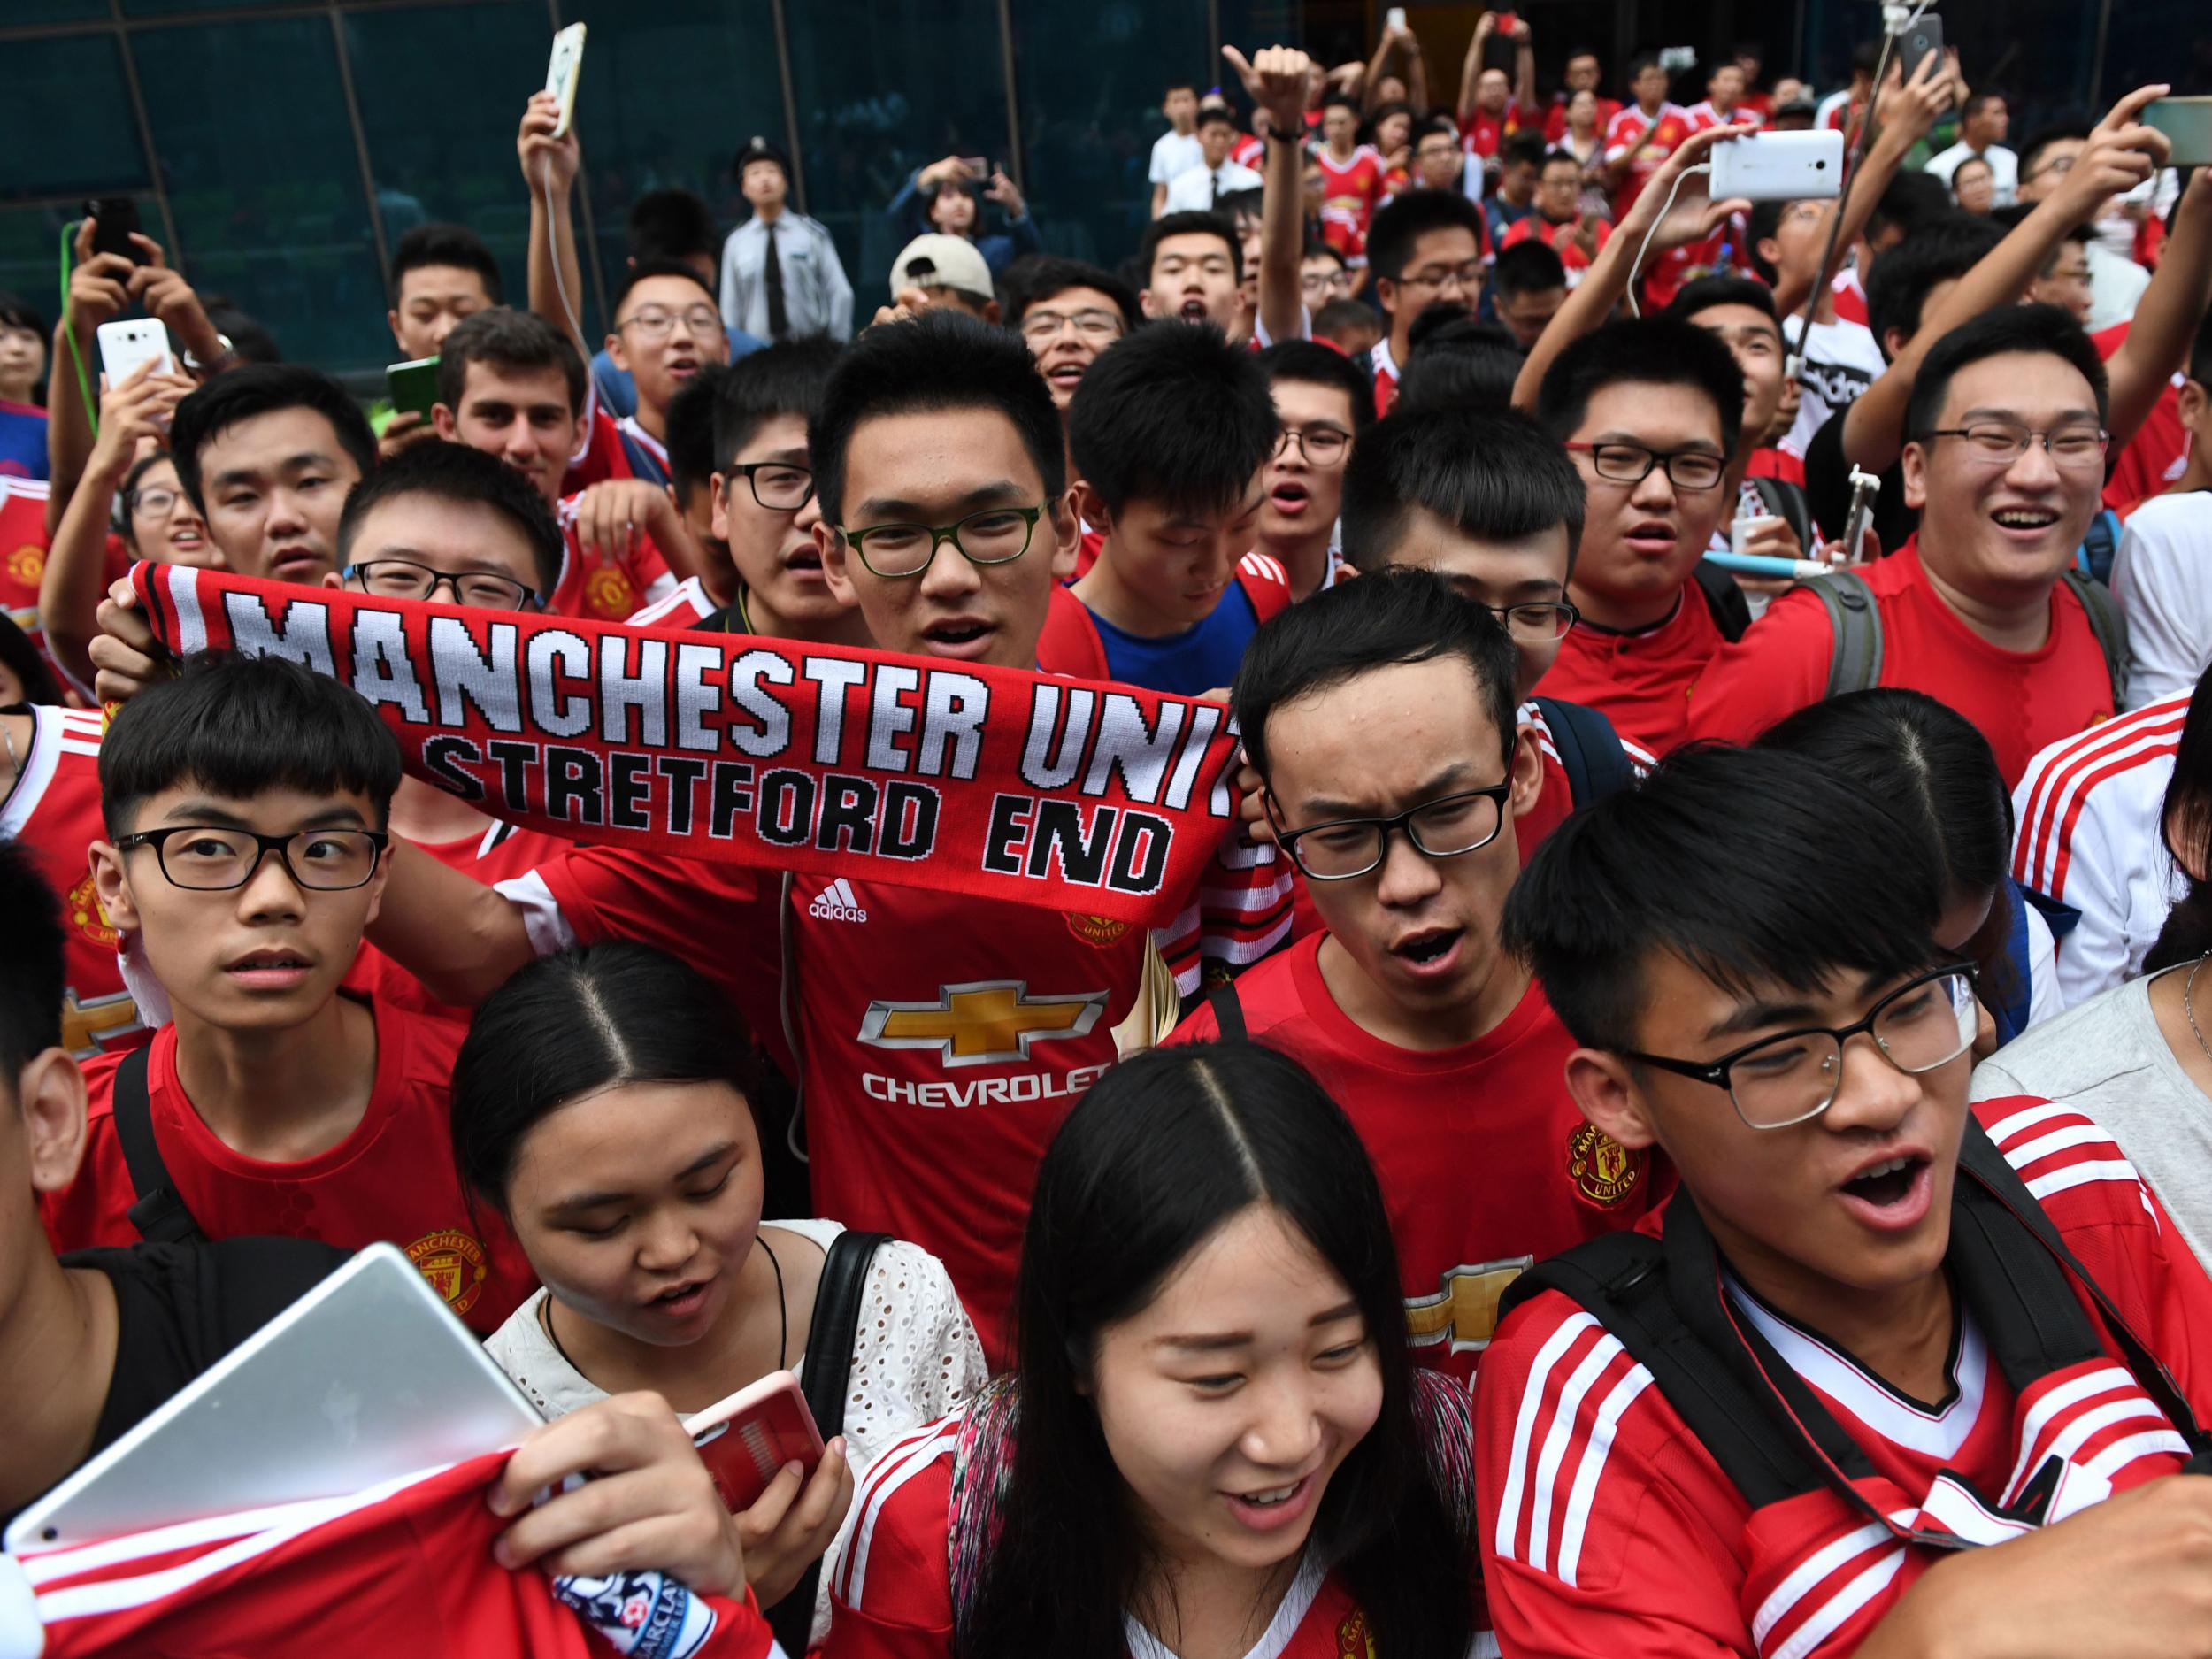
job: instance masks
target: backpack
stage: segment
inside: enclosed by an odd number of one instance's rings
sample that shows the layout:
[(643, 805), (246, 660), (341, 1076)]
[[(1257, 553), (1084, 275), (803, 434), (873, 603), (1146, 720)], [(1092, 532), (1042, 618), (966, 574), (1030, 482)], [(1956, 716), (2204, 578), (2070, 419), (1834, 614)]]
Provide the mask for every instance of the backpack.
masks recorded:
[(1635, 783), (1636, 772), (1610, 719), (1596, 708), (1539, 695), (1533, 699), (1551, 735), (1554, 748), (1569, 780), (1572, 804), (1579, 810)]
[[(1037, 657), (1046, 672), (1098, 680), (1112, 680), (1102, 635), (1088, 609), (1069, 588), (1055, 584), (1038, 643)], [(1290, 605), (1291, 595), (1286, 575), (1276, 560), (1255, 553), (1240, 560), (1235, 579), (1262, 626)]]
[[(1547, 1289), (1558, 1290), (1588, 1312), (1648, 1371), (1669, 1404), (1754, 1510), (1817, 1490), (1827, 1490), (1899, 1541), (1959, 1550), (1980, 1541), (1947, 1532), (1908, 1532), (1850, 1483), (1873, 1474), (1871, 1461), (1751, 1323), (1734, 1317), (1724, 1301), (1718, 1253), (1694, 1204), (1676, 1201), (1666, 1209), (1663, 1240), (1636, 1231), (1604, 1234), (1524, 1271), (1502, 1294), (1499, 1317)], [(1960, 1153), (1951, 1248), (1944, 1265), (1985, 1334), (1991, 1357), (2019, 1393), (2048, 1374), (2106, 1355), (2071, 1283), (2088, 1292), (2130, 1371), (2191, 1449), (2186, 1473), (2212, 1471), (2212, 1448), (2177, 1383), (2069, 1250), (2054, 1224), (1977, 1120), (1969, 1119)]]
[[(1855, 570), (1842, 569), (1795, 584), (1791, 590), (1806, 589), (1816, 594), (1828, 615), (1832, 634), (1832, 659), (1825, 696), (1833, 697), (1879, 686), (1884, 659), (1882, 624), (1878, 603), (1864, 578)], [(2124, 704), (2127, 679), (2127, 634), (2125, 619), (2116, 599), (2103, 584), (2078, 569), (2068, 569), (2062, 580), (2081, 606), (2105, 660), (2116, 708)]]
[(1741, 639), (1753, 622), (1747, 598), (1731, 573), (1701, 557), (1693, 572), (1694, 580), (1702, 595), (1717, 626), (1725, 641), (1732, 643)]
[[(1747, 480), (1753, 485), (1767, 514), (1784, 518), (1797, 538), (1801, 549), (1816, 549), (1820, 544), (1820, 534), (1813, 518), (1808, 493), (1802, 486), (1780, 479), (1759, 478)], [(1807, 552), (1805, 557), (1817, 557), (1816, 552)]]
[(2108, 584), (2114, 562), (2122, 535), (2121, 522), (2117, 514), (2109, 508), (2101, 508), (2091, 522), (2076, 557), (2076, 567), (2098, 582)]

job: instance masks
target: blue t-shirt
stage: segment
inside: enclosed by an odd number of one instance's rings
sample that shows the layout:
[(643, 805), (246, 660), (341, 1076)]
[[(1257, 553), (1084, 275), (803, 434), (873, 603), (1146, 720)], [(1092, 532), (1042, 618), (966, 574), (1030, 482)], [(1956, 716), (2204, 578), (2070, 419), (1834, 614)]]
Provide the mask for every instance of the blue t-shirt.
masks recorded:
[(0, 474), (42, 480), (48, 476), (47, 411), (35, 406), (0, 399)]
[(1195, 696), (1232, 684), (1247, 646), (1259, 626), (1256, 613), (1240, 582), (1233, 582), (1210, 617), (1181, 634), (1162, 637), (1142, 637), (1126, 633), (1092, 610), (1112, 680), (1168, 694)]

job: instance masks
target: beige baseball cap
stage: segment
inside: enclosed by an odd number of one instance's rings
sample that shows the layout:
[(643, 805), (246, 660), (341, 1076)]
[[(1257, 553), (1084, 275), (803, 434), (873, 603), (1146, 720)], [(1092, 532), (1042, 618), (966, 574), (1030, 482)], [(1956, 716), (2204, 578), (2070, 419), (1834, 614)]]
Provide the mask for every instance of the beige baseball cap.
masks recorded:
[(894, 303), (905, 288), (949, 288), (972, 296), (980, 304), (995, 298), (995, 286), (987, 263), (975, 244), (963, 237), (933, 232), (916, 237), (899, 253), (891, 268), (889, 284)]

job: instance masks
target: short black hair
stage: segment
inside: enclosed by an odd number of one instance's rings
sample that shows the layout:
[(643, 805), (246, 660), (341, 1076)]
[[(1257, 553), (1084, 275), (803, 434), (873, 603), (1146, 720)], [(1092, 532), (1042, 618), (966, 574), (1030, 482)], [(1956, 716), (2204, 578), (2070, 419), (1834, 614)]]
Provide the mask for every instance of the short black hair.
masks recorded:
[(557, 369), (564, 378), (572, 416), (580, 416), (586, 403), (588, 373), (582, 357), (566, 334), (537, 314), (502, 306), (478, 311), (457, 323), (442, 344), (438, 369), (438, 400), (457, 415), (465, 400), (468, 365), (478, 361), (510, 373)]
[(1344, 91), (1340, 88), (1332, 89), (1322, 99), (1320, 108), (1324, 111), (1332, 107), (1340, 107), (1350, 110), (1357, 119), (1361, 115), (1361, 104), (1359, 99)]
[(1962, 120), (1970, 119), (1978, 114), (1991, 104), (2008, 104), (2008, 100), (2005, 93), (1996, 90), (1982, 90), (1969, 96), (1962, 106), (1960, 113)]
[(1541, 168), (1550, 152), (1548, 145), (1540, 132), (1531, 130), (1514, 133), (1506, 138), (1501, 146), (1500, 156), (1502, 163), (1508, 165), (1522, 164)]
[(711, 209), (702, 196), (684, 188), (668, 188), (644, 192), (634, 200), (626, 222), (629, 256), (641, 264), (649, 259), (688, 260), (704, 255), (718, 258), (722, 242)]
[(716, 290), (693, 265), (680, 258), (669, 257), (640, 257), (626, 273), (611, 303), (610, 315), (618, 318), (628, 297), (636, 287), (644, 281), (657, 277), (678, 277), (698, 287), (718, 311), (719, 296)]
[(1737, 304), (1755, 310), (1775, 323), (1778, 334), (1781, 325), (1770, 288), (1765, 283), (1733, 274), (1714, 274), (1697, 278), (1684, 285), (1661, 315), (1681, 321), (1692, 321), (1705, 311)]
[(1233, 222), (1225, 214), (1201, 210), (1166, 213), (1148, 226), (1141, 242), (1137, 264), (1145, 287), (1150, 287), (1150, 276), (1160, 243), (1170, 237), (1186, 234), (1207, 234), (1219, 238), (1229, 250), (1234, 279), (1240, 283), (1243, 278), (1241, 242)]
[(1372, 307), (1359, 300), (1348, 297), (1338, 297), (1329, 301), (1313, 313), (1311, 326), (1316, 340), (1334, 340), (1340, 333), (1356, 328), (1369, 328), (1384, 332), (1386, 320)]
[(1333, 258), (1340, 268), (1349, 271), (1348, 259), (1342, 250), (1323, 239), (1309, 237), (1301, 250), (1301, 260), (1322, 257)]
[(1502, 250), (1496, 257), (1492, 277), (1498, 295), (1514, 298), (1552, 289), (1564, 289), (1567, 273), (1558, 252), (1540, 238), (1531, 237)]
[(1871, 74), (1879, 63), (1882, 49), (1880, 41), (1869, 39), (1857, 42), (1854, 46), (1850, 57), (1850, 65), (1854, 72)]
[(26, 849), (14, 841), (0, 841), (0, 913), (8, 917), (8, 949), (0, 952), (0, 1087), (12, 1094), (24, 1069), (34, 1058), (63, 1042), (61, 1015), (65, 991), (65, 942), (58, 901)]
[(243, 421), (287, 409), (305, 408), (326, 418), (342, 450), (352, 458), (365, 480), (375, 468), (377, 440), (360, 408), (336, 379), (303, 365), (246, 364), (219, 374), (184, 397), (173, 411), (170, 435), (170, 449), (182, 488), (204, 518), (205, 512), (200, 452), (225, 431)]
[[(1261, 187), (1222, 193), (1212, 211), (1229, 219), (1233, 227), (1240, 227), (1245, 221), (1258, 222), (1263, 216), (1264, 192)], [(1243, 276), (1240, 264), (1240, 281)]]
[(1374, 419), (1373, 378), (1342, 352), (1310, 340), (1291, 340), (1275, 343), (1258, 353), (1257, 361), (1270, 385), (1285, 380), (1325, 387), (1343, 392), (1349, 401), (1354, 433), (1363, 431)]
[(1117, 276), (1087, 262), (1046, 254), (1034, 254), (1012, 262), (1001, 279), (1005, 294), (1005, 319), (1009, 326), (1018, 328), (1028, 308), (1075, 288), (1090, 288), (1108, 296), (1120, 313), (1125, 331), (1139, 327), (1144, 319), (1136, 292)]
[(718, 468), (714, 442), (716, 405), (721, 382), (733, 365), (710, 364), (680, 384), (669, 401), (664, 415), (664, 447), (666, 452), (670, 485), (680, 511), (687, 508), (698, 491), (705, 488)]
[(1178, 512), (1207, 513), (1240, 503), (1256, 474), (1271, 453), (1279, 428), (1266, 376), (1250, 351), (1231, 344), (1215, 325), (1169, 321), (1151, 324), (1110, 345), (1087, 368), (1067, 411), (1067, 448), (1076, 471), (1116, 517), (1137, 498), (1157, 502)]
[(1870, 329), (1886, 357), (1888, 332), (1894, 329), (1903, 340), (1909, 340), (1921, 326), (1926, 296), (1939, 283), (1962, 278), (2004, 239), (2005, 230), (1985, 217), (1954, 211), (1921, 227), (1917, 232), (1878, 258), (1865, 281)]
[(1510, 408), (1428, 407), (1394, 410), (1363, 434), (1346, 465), (1341, 509), (1342, 544), (1347, 560), (1363, 573), (1385, 568), (1408, 531), (1414, 511), (1423, 510), (1471, 537), (1515, 541), (1563, 525), (1571, 572), (1586, 520), (1586, 486), (1578, 470), (1560, 444), (1528, 415)]
[(1401, 372), (1394, 411), (1446, 408), (1508, 408), (1525, 357), (1517, 341), (1502, 325), (1482, 321), (1454, 308), (1434, 304), (1423, 311), (1409, 331), (1409, 354)]
[(247, 799), (280, 787), (318, 795), (353, 790), (370, 798), (376, 828), (383, 828), (402, 773), (397, 741), (367, 702), (349, 687), (285, 657), (203, 651), (186, 658), (177, 677), (157, 680), (126, 703), (112, 719), (101, 742), (97, 764), (104, 822), (111, 839), (132, 830), (140, 804), (156, 794), (190, 781), (227, 798)]
[(1475, 236), (1479, 248), (1482, 242), (1481, 211), (1458, 191), (1448, 189), (1423, 189), (1403, 192), (1377, 211), (1371, 223), (1366, 246), (1373, 277), (1398, 281), (1420, 238), (1436, 230), (1455, 227), (1464, 229)]
[(1629, 58), (1625, 66), (1625, 75), (1630, 83), (1647, 69), (1664, 67), (1658, 52), (1647, 50), (1636, 52)]
[[(1640, 784), (1577, 812), (1543, 841), (1507, 898), (1500, 930), (1504, 947), (1531, 965), (1553, 1007), (1578, 1043), (1617, 1053), (1640, 1047), (1635, 1025), (1647, 1002), (1646, 976), (1656, 957), (1671, 954), (1735, 995), (1772, 983), (1813, 992), (1839, 970), (1887, 980), (1936, 965), (1943, 959), (1932, 936), (1947, 895), (1930, 838), (1867, 790), (1813, 759), (1786, 751), (1699, 744), (1675, 750)], [(1828, 850), (1810, 862), (1776, 857), (1775, 849), (1817, 845)]]
[(1179, 90), (1189, 90), (1195, 96), (1197, 88), (1194, 81), (1187, 78), (1177, 78), (1167, 81), (1164, 85), (1163, 100), (1168, 95)]
[(530, 546), (538, 598), (548, 603), (559, 580), (565, 551), (564, 534), (543, 495), (526, 476), (496, 456), (460, 442), (431, 442), (411, 444), (386, 462), (350, 493), (342, 511), (335, 538), (340, 565), (352, 564), (351, 550), (365, 517), (384, 502), (406, 495), (427, 495), (449, 503), (480, 503), (505, 516), (520, 530)]
[(1234, 681), (1232, 701), (1240, 733), (1256, 771), (1268, 777), (1267, 724), (1273, 711), (1286, 703), (1340, 685), (1357, 674), (1385, 666), (1459, 657), (1472, 673), (1503, 756), (1510, 757), (1517, 733), (1515, 700), (1517, 658), (1509, 635), (1486, 608), (1469, 603), (1439, 576), (1424, 570), (1385, 569), (1333, 586), (1281, 612), (1260, 628), (1248, 646)]
[(1772, 286), (1779, 280), (1778, 267), (1759, 252), (1759, 245), (1763, 241), (1777, 237), (1783, 211), (1792, 204), (1785, 200), (1765, 199), (1755, 203), (1747, 221), (1746, 250), (1753, 270), (1761, 281)]
[(2036, 133), (2019, 150), (2018, 176), (2023, 182), (2032, 179), (2044, 151), (2057, 142), (2070, 141), (2086, 141), (2091, 135), (2089, 126), (2078, 122), (2068, 122), (2047, 127)]
[(1904, 432), (1909, 439), (1928, 432), (1940, 419), (1952, 380), (1964, 368), (1990, 357), (2016, 352), (2055, 356), (2078, 370), (2093, 388), (2100, 426), (2108, 419), (2109, 389), (2104, 364), (2087, 334), (2069, 312), (2053, 304), (2000, 305), (1941, 336), (1923, 357), (1908, 407)]
[(1582, 165), (1572, 152), (1563, 148), (1548, 149), (1544, 157), (1540, 174), (1555, 164), (1563, 163), (1574, 166), (1579, 174)]
[(1949, 187), (1941, 177), (1924, 172), (1908, 170), (1900, 173), (1885, 188), (1867, 220), (1863, 234), (1870, 242), (1892, 229), (1909, 238), (1926, 225), (1956, 211)]
[(1209, 125), (1224, 124), (1234, 128), (1238, 124), (1235, 115), (1225, 106), (1210, 105), (1200, 109), (1195, 124), (1200, 129)]
[(774, 344), (741, 357), (718, 380), (713, 415), (711, 471), (725, 471), (765, 423), (780, 416), (795, 416), (810, 424), (822, 408), (825, 393), (844, 348), (826, 335), (815, 334)]
[(1556, 441), (1566, 442), (1586, 418), (1592, 398), (1607, 388), (1623, 383), (1689, 387), (1704, 393), (1717, 408), (1724, 454), (1734, 454), (1740, 434), (1744, 388), (1742, 374), (1727, 346), (1709, 332), (1674, 319), (1657, 317), (1614, 322), (1569, 344), (1546, 373), (1539, 395), (1538, 418)]
[(835, 525), (843, 511), (846, 457), (853, 432), (867, 418), (983, 408), (1000, 412), (1012, 424), (1041, 479), (1048, 509), (1065, 493), (1066, 465), (1059, 412), (1025, 343), (1018, 335), (949, 307), (932, 307), (916, 319), (868, 328), (841, 354), (821, 395), (821, 406), (809, 424), (810, 453), (821, 514)]
[(0, 667), (12, 671), (23, 687), (23, 702), (29, 705), (56, 706), (65, 702), (61, 688), (45, 658), (21, 627), (4, 611), (0, 611)]
[(45, 337), (51, 332), (42, 314), (26, 300), (13, 292), (0, 289), (0, 326), (26, 329)]
[(392, 304), (398, 305), (405, 273), (426, 267), (446, 267), (471, 270), (477, 273), (491, 304), (503, 303), (503, 284), (496, 259), (480, 236), (465, 226), (427, 222), (411, 228), (398, 241), (391, 256), (390, 288)]

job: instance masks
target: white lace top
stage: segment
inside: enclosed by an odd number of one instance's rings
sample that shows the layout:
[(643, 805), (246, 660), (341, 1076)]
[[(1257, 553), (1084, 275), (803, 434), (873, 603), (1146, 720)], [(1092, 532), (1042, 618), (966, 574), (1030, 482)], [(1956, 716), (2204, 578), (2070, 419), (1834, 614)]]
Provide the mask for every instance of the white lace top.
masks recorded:
[[(872, 1459), (909, 1432), (959, 1409), (989, 1377), (979, 1340), (941, 1261), (912, 1243), (894, 1240), (880, 1246), (871, 1262), (854, 1347), (843, 1427), (856, 1492)], [(541, 1288), (514, 1311), (486, 1344), (487, 1350), (549, 1420), (608, 1397), (563, 1357), (548, 1335), (541, 1313), (548, 1292)], [(827, 1632), (831, 1575), (858, 1512), (854, 1505), (826, 1554), (818, 1582), (812, 1640), (819, 1644)], [(807, 1218), (764, 1224), (806, 1239), (825, 1251), (845, 1226), (835, 1221)], [(791, 1368), (803, 1373), (803, 1358)]]

